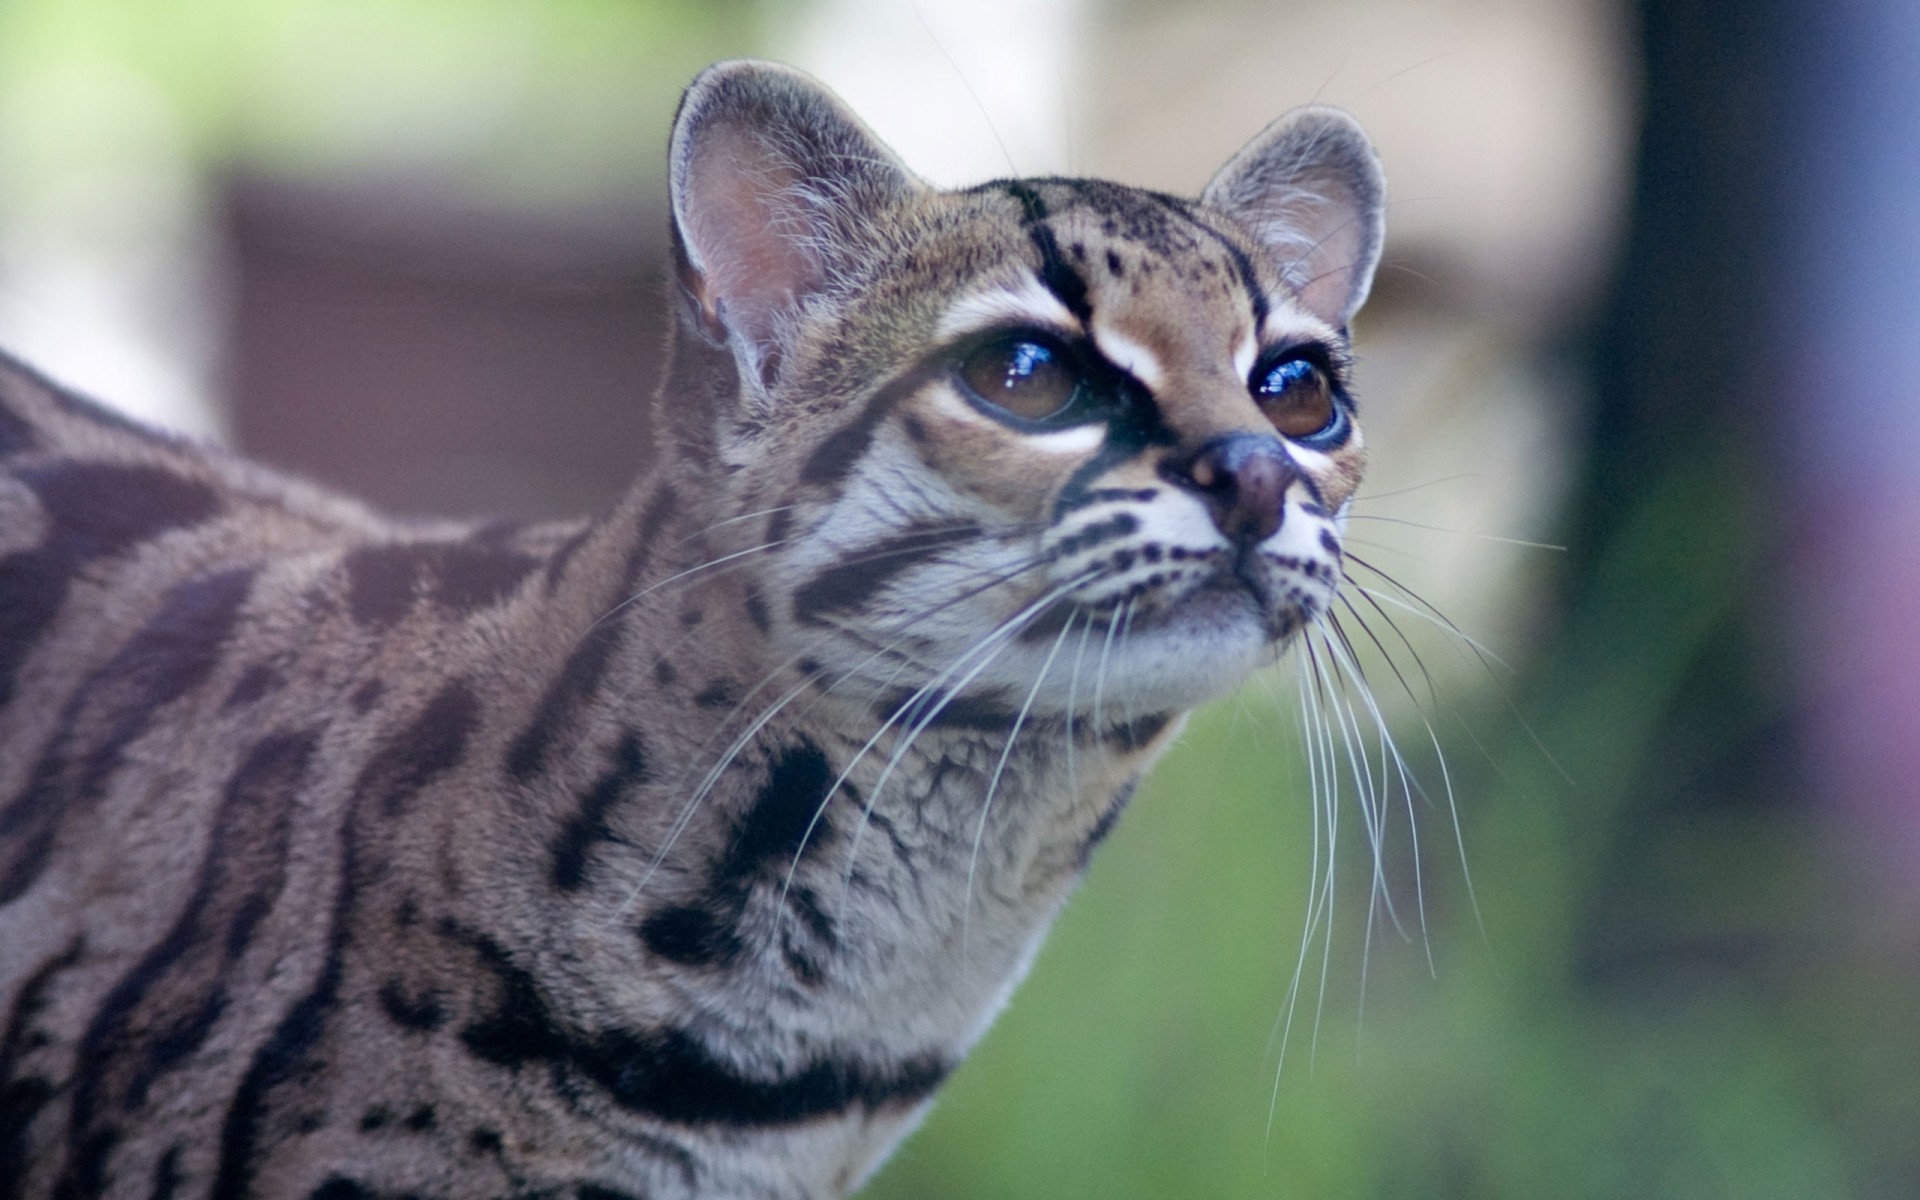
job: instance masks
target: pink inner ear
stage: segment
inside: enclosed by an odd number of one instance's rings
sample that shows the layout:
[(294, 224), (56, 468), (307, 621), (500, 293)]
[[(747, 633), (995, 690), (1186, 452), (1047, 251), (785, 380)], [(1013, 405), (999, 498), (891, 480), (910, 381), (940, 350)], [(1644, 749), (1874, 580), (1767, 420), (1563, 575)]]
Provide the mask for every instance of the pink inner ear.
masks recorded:
[(800, 173), (750, 131), (713, 129), (691, 164), (685, 181), (685, 233), (696, 269), (701, 273), (700, 300), (710, 314), (753, 344), (766, 344), (772, 337), (780, 316), (819, 285), (820, 268), (804, 245), (809, 233)]
[(1300, 299), (1315, 315), (1335, 326), (1344, 325), (1364, 298), (1364, 293), (1356, 294), (1356, 275), (1365, 248), (1367, 231), (1355, 206), (1324, 202), (1312, 206), (1312, 218), (1301, 224), (1305, 247), (1300, 263), (1288, 272), (1290, 277), (1297, 280)]

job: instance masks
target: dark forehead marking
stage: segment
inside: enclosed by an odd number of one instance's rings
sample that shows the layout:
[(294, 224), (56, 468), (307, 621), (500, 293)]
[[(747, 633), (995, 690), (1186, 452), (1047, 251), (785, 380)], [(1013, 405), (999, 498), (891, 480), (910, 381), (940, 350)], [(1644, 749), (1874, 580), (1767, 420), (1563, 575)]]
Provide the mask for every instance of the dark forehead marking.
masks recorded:
[(1258, 280), (1254, 265), (1245, 251), (1218, 229), (1194, 213), (1188, 205), (1174, 198), (1157, 193), (1147, 193), (1156, 201), (1218, 244), (1228, 256), (1248, 297), (1253, 316), (1256, 334), (1263, 328), (1269, 313), (1269, 305), (1265, 293)]
[(1046, 204), (1037, 191), (1023, 181), (1007, 180), (999, 185), (1022, 206), (1024, 226), (1042, 261), (1038, 275), (1043, 286), (1083, 325), (1090, 321), (1091, 311), (1086, 281), (1065, 259), (1047, 219), (1049, 214)]

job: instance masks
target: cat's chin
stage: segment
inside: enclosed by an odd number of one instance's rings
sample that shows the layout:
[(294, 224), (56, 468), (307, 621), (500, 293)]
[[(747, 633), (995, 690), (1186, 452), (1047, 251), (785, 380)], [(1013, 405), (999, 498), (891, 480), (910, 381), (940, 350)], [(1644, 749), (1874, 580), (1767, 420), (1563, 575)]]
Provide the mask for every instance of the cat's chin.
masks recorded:
[(1166, 610), (1136, 617), (1126, 632), (1126, 644), (1116, 648), (1107, 687), (1130, 707), (1142, 711), (1183, 711), (1233, 694), (1257, 670), (1277, 663), (1306, 619), (1305, 614), (1277, 613), (1245, 588), (1222, 581), (1220, 585), (1201, 588)]

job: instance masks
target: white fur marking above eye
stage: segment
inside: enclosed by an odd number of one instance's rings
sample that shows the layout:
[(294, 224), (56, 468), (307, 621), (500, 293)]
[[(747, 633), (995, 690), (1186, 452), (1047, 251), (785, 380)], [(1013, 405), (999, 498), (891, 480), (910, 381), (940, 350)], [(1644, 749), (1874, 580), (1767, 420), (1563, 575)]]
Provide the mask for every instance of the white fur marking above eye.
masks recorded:
[(1237, 344), (1233, 354), (1233, 363), (1238, 376), (1244, 380), (1249, 380), (1257, 357), (1258, 347), (1252, 331), (1247, 331)]
[(1079, 331), (1079, 324), (1068, 309), (1033, 276), (1023, 274), (1015, 285), (964, 296), (949, 308), (936, 329), (937, 337), (949, 339), (980, 330), (1008, 324), (1027, 324), (1060, 331), (1070, 335)]
[(1165, 374), (1158, 357), (1148, 348), (1113, 329), (1096, 318), (1092, 330), (1094, 341), (1102, 353), (1116, 366), (1129, 373), (1149, 389), (1157, 392), (1163, 385)]

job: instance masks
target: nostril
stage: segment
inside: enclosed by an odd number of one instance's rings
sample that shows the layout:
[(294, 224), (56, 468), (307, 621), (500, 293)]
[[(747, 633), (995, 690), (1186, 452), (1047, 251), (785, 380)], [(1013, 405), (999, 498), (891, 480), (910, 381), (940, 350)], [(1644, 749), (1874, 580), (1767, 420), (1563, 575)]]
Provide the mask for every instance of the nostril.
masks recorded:
[(1298, 470), (1283, 445), (1275, 438), (1252, 434), (1235, 434), (1207, 443), (1175, 471), (1176, 481), (1205, 498), (1216, 527), (1229, 539), (1242, 546), (1257, 544), (1274, 535), (1283, 523), (1286, 492), (1298, 477)]

